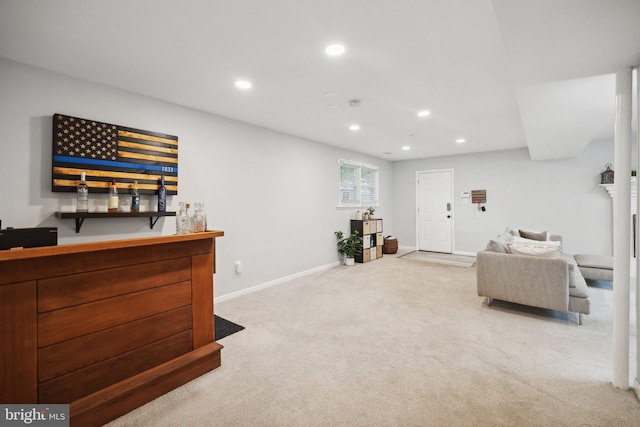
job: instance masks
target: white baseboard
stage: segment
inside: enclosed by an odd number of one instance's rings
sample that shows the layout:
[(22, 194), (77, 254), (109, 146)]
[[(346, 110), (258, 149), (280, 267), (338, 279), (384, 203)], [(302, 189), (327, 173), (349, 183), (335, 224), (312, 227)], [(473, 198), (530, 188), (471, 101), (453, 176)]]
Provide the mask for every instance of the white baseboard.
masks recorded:
[[(302, 277), (332, 268), (340, 265), (340, 262), (334, 262), (329, 264), (328, 264), (280, 278), (244, 289), (217, 297), (214, 298), (214, 304), (229, 300), (280, 284)], [(416, 248), (412, 246), (399, 246), (399, 251), (404, 251), (411, 252), (416, 250)], [(452, 252), (457, 255), (476, 256), (476, 253), (459, 251)]]
[(340, 262), (335, 262), (321, 266), (280, 278), (244, 289), (217, 297), (214, 298), (214, 305), (218, 303), (236, 298), (240, 296), (255, 292), (264, 289), (280, 284), (302, 277), (322, 271), (330, 269), (340, 265)]

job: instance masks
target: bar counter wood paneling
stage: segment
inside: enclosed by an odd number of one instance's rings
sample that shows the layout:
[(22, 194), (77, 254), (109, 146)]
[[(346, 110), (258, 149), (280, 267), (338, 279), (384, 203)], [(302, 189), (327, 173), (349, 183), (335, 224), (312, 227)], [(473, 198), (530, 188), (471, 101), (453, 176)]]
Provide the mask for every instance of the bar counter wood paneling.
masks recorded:
[(215, 271), (215, 238), (225, 235), (221, 230), (203, 233), (0, 251), (0, 394), (0, 402), (7, 404), (54, 403), (70, 403), (71, 426), (101, 425), (219, 366), (221, 345), (214, 342), (213, 306), (213, 275)]

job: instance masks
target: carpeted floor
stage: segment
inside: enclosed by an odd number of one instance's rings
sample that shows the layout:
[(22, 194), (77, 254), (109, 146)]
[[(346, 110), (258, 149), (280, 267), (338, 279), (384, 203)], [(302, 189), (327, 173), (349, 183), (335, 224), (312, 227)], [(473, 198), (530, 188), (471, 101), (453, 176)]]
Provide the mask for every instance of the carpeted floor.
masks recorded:
[(410, 260), (428, 262), (466, 267), (470, 267), (475, 264), (476, 258), (472, 256), (467, 256), (432, 252), (422, 251), (412, 251), (405, 254), (396, 256), (399, 258)]
[[(611, 383), (611, 330), (612, 290), (591, 287), (592, 314), (585, 316), (583, 326), (577, 325), (576, 316), (496, 302), (489, 308), (475, 292), (475, 269), (387, 257), (356, 267), (342, 266), (217, 304), (216, 314), (240, 321), (247, 329), (225, 338), (221, 367), (110, 423), (110, 427), (125, 426), (535, 426), (640, 426), (640, 404), (633, 391), (616, 389)], [(632, 313), (631, 349), (635, 349), (635, 317)]]

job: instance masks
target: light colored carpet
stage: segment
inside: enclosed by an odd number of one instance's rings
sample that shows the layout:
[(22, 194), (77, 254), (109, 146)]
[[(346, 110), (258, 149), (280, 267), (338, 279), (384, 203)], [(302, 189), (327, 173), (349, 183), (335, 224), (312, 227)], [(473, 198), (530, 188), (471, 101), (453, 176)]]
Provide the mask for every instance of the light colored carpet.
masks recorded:
[(489, 308), (476, 293), (474, 269), (399, 259), (392, 255), (354, 268), (342, 266), (218, 304), (215, 313), (247, 327), (242, 331), (223, 339), (221, 367), (108, 424), (112, 426), (547, 426), (640, 426), (640, 404), (633, 391), (616, 389), (611, 383), (611, 330), (612, 290), (591, 288), (593, 314), (585, 316), (583, 326), (578, 326), (574, 316), (497, 302)]
[(441, 264), (454, 265), (464, 267), (470, 267), (474, 265), (476, 261), (476, 257), (451, 254), (438, 253), (423, 251), (413, 251), (403, 255), (399, 255), (398, 258), (417, 261), (429, 262)]

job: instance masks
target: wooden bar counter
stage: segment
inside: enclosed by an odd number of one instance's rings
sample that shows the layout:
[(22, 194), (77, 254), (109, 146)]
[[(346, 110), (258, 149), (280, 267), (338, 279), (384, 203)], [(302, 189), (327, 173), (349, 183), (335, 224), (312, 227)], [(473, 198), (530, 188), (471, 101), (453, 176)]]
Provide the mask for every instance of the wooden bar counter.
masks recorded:
[(221, 230), (201, 233), (0, 251), (0, 403), (70, 403), (71, 426), (101, 425), (219, 366), (221, 345), (214, 342), (213, 306), (213, 278), (215, 262), (215, 238), (225, 235)]

